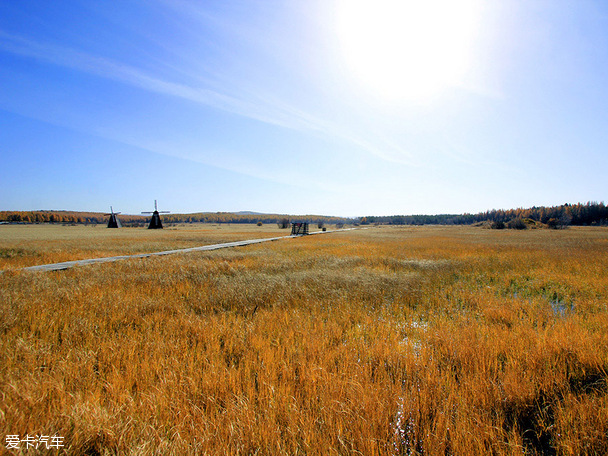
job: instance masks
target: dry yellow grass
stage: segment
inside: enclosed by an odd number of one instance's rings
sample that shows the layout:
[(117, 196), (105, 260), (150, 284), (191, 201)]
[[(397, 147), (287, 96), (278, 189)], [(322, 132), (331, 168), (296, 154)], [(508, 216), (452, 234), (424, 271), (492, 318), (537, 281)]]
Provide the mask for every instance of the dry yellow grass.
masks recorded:
[[(304, 238), (237, 249), (101, 264), (52, 273), (3, 272), (0, 276), (0, 424), (5, 434), (57, 434), (64, 437), (68, 454), (408, 454), (501, 455), (545, 454), (574, 455), (608, 454), (608, 309), (608, 230), (596, 228), (555, 231), (501, 232), (468, 227), (380, 228)], [(162, 245), (175, 244), (168, 230)]]
[(191, 224), (165, 228), (164, 230), (150, 230), (143, 228), (108, 229), (101, 225), (82, 225), (66, 226), (45, 224), (47, 225), (0, 225), (0, 269), (12, 269), (36, 265), (83, 259), (145, 253), (221, 243), (253, 238), (265, 238), (290, 234), (288, 230), (280, 230), (275, 223), (261, 226), (243, 224)]

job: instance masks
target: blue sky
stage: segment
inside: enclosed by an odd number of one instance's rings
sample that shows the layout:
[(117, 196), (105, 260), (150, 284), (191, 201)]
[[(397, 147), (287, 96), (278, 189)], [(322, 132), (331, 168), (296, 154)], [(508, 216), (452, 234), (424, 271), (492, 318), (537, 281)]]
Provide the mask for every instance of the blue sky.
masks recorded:
[(119, 2), (62, 1), (2, 1), (0, 5), (0, 210), (52, 209), (106, 211), (110, 205), (126, 214), (149, 210), (157, 198), (160, 209), (180, 212), (253, 210), (261, 212), (355, 216), (360, 215), (459, 213), (493, 209), (606, 200), (608, 155), (608, 3), (601, 1), (424, 1), (433, 8), (419, 9), (420, 2), (387, 0), (215, 1), (126, 0)]

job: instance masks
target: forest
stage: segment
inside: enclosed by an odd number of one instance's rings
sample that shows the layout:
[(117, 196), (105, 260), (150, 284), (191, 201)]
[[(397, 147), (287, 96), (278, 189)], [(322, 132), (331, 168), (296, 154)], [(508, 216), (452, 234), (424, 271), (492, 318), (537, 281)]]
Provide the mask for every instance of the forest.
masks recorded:
[(483, 222), (507, 223), (514, 220), (527, 220), (551, 226), (552, 222), (562, 226), (573, 225), (577, 226), (596, 225), (608, 225), (608, 207), (602, 202), (586, 202), (588, 203), (567, 204), (549, 207), (542, 206), (529, 208), (491, 210), (474, 214), (407, 215), (381, 216), (367, 216), (360, 219), (361, 224), (421, 225), (435, 224), (440, 225), (468, 225)]

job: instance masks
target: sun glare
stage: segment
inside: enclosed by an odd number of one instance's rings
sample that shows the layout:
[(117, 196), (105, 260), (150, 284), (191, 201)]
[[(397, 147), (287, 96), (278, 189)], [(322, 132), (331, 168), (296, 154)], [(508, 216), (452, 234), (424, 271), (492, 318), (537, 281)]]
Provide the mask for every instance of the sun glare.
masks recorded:
[(477, 0), (338, 0), (336, 28), (344, 56), (349, 68), (366, 86), (388, 98), (424, 99), (434, 95), (447, 87), (461, 84), (470, 63), (473, 43), (479, 18), (480, 7)]

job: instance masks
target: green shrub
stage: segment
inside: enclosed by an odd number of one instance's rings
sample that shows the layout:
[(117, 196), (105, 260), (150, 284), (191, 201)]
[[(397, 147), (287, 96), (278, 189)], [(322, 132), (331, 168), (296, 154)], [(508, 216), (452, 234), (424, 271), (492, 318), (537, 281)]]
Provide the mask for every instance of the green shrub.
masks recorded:
[(522, 230), (527, 229), (527, 225), (521, 218), (517, 217), (518, 218), (511, 219), (508, 223), (507, 221), (507, 226), (509, 229), (513, 229)]
[(505, 228), (505, 224), (501, 221), (495, 221), (490, 224), (490, 228), (493, 229), (503, 229)]

